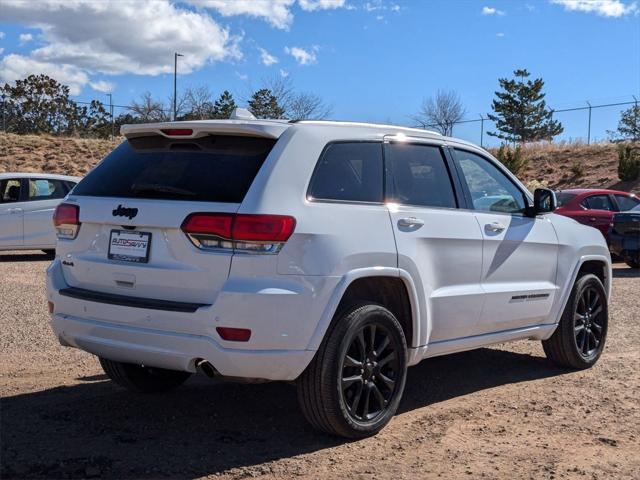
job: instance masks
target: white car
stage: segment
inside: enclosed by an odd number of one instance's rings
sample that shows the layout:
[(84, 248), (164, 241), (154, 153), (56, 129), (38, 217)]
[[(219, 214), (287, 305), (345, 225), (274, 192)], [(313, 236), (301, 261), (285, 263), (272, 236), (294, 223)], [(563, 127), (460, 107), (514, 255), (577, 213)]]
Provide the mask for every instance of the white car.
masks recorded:
[[(378, 432), (396, 412), (404, 387), (407, 367), (431, 357), (518, 339), (542, 340), (547, 356), (558, 365), (579, 369), (593, 366), (603, 350), (607, 329), (611, 274), (610, 254), (600, 232), (554, 213), (555, 195), (542, 188), (532, 197), (523, 185), (486, 151), (472, 144), (426, 131), (381, 125), (314, 121), (225, 120), (123, 126), (126, 140), (89, 173), (57, 210), (58, 256), (48, 270), (48, 296), (52, 328), (62, 344), (97, 354), (108, 377), (135, 392), (159, 392), (179, 386), (197, 369), (211, 376), (297, 381), (300, 406), (313, 427), (345, 437), (363, 437)], [(482, 208), (485, 196), (510, 197), (496, 212)]]
[(24, 173), (0, 173), (0, 250), (54, 250), (56, 243), (56, 233), (52, 223), (52, 218), (55, 208), (69, 192), (79, 181), (79, 177), (46, 174)]

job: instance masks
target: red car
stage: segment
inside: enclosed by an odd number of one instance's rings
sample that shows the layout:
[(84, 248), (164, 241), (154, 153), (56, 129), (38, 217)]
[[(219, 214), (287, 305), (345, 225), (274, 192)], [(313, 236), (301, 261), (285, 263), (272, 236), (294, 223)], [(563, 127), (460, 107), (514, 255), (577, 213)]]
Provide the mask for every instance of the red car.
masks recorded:
[(569, 189), (556, 192), (558, 207), (556, 213), (572, 218), (583, 224), (592, 226), (599, 229), (608, 241), (609, 228), (615, 213), (630, 210), (640, 204), (640, 200), (636, 195), (626, 192), (602, 189)]

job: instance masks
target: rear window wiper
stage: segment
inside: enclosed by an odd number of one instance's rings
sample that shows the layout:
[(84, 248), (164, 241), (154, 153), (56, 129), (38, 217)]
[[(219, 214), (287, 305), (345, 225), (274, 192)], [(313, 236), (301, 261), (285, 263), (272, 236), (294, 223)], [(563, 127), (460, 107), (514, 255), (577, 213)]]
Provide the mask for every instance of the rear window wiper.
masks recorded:
[(182, 196), (189, 197), (197, 196), (197, 193), (192, 191), (173, 186), (158, 184), (133, 184), (131, 188), (132, 192), (137, 193), (164, 193), (178, 195)]

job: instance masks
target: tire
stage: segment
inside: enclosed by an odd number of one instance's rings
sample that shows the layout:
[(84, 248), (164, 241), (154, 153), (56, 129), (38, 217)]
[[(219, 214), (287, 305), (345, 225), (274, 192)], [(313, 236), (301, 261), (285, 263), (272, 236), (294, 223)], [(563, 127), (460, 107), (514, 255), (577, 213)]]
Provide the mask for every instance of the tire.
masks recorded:
[(635, 269), (639, 269), (640, 267), (640, 261), (628, 261), (626, 262), (628, 266)]
[(192, 373), (148, 367), (114, 361), (99, 357), (100, 364), (108, 377), (114, 382), (130, 391), (138, 393), (156, 393), (169, 391), (175, 389), (187, 380)]
[(587, 274), (578, 278), (575, 283), (560, 321), (554, 333), (549, 339), (542, 342), (543, 348), (547, 357), (558, 366), (575, 369), (584, 369), (592, 367), (598, 360), (601, 355), (605, 345), (608, 326), (608, 307), (606, 293), (603, 285), (599, 278), (592, 274)]
[(298, 379), (298, 400), (304, 416), (314, 428), (330, 434), (350, 438), (363, 438), (376, 434), (388, 423), (396, 412), (405, 386), (407, 366), (407, 345), (401, 325), (392, 313), (382, 306), (373, 304), (360, 304), (351, 307), (336, 315), (319, 349), (310, 364)]

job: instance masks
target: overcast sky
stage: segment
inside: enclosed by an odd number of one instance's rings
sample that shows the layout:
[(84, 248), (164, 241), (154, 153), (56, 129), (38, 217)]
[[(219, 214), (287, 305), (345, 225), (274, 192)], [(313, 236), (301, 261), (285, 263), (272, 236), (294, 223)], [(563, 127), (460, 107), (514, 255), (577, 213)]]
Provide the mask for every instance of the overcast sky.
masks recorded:
[[(640, 98), (640, 5), (626, 0), (553, 0), (491, 1), (459, 0), (137, 0), (92, 1), (86, 0), (0, 0), (0, 80), (13, 81), (33, 73), (45, 73), (70, 86), (77, 100), (106, 99), (105, 92), (112, 92), (116, 104), (127, 104), (147, 90), (165, 100), (173, 87), (173, 51), (179, 51), (179, 87), (208, 85), (215, 95), (226, 88), (242, 99), (266, 77), (287, 76), (298, 89), (317, 93), (333, 106), (333, 118), (409, 124), (422, 99), (440, 89), (457, 90), (467, 110), (467, 119), (488, 113), (500, 77), (510, 76), (515, 68), (524, 68), (545, 79), (549, 105), (557, 109), (598, 103), (631, 101), (633, 94)], [(603, 138), (606, 130), (615, 128), (620, 107), (594, 110), (592, 133)], [(586, 136), (586, 111), (559, 115), (566, 128), (563, 139)], [(479, 123), (461, 126), (453, 133), (479, 143)]]

